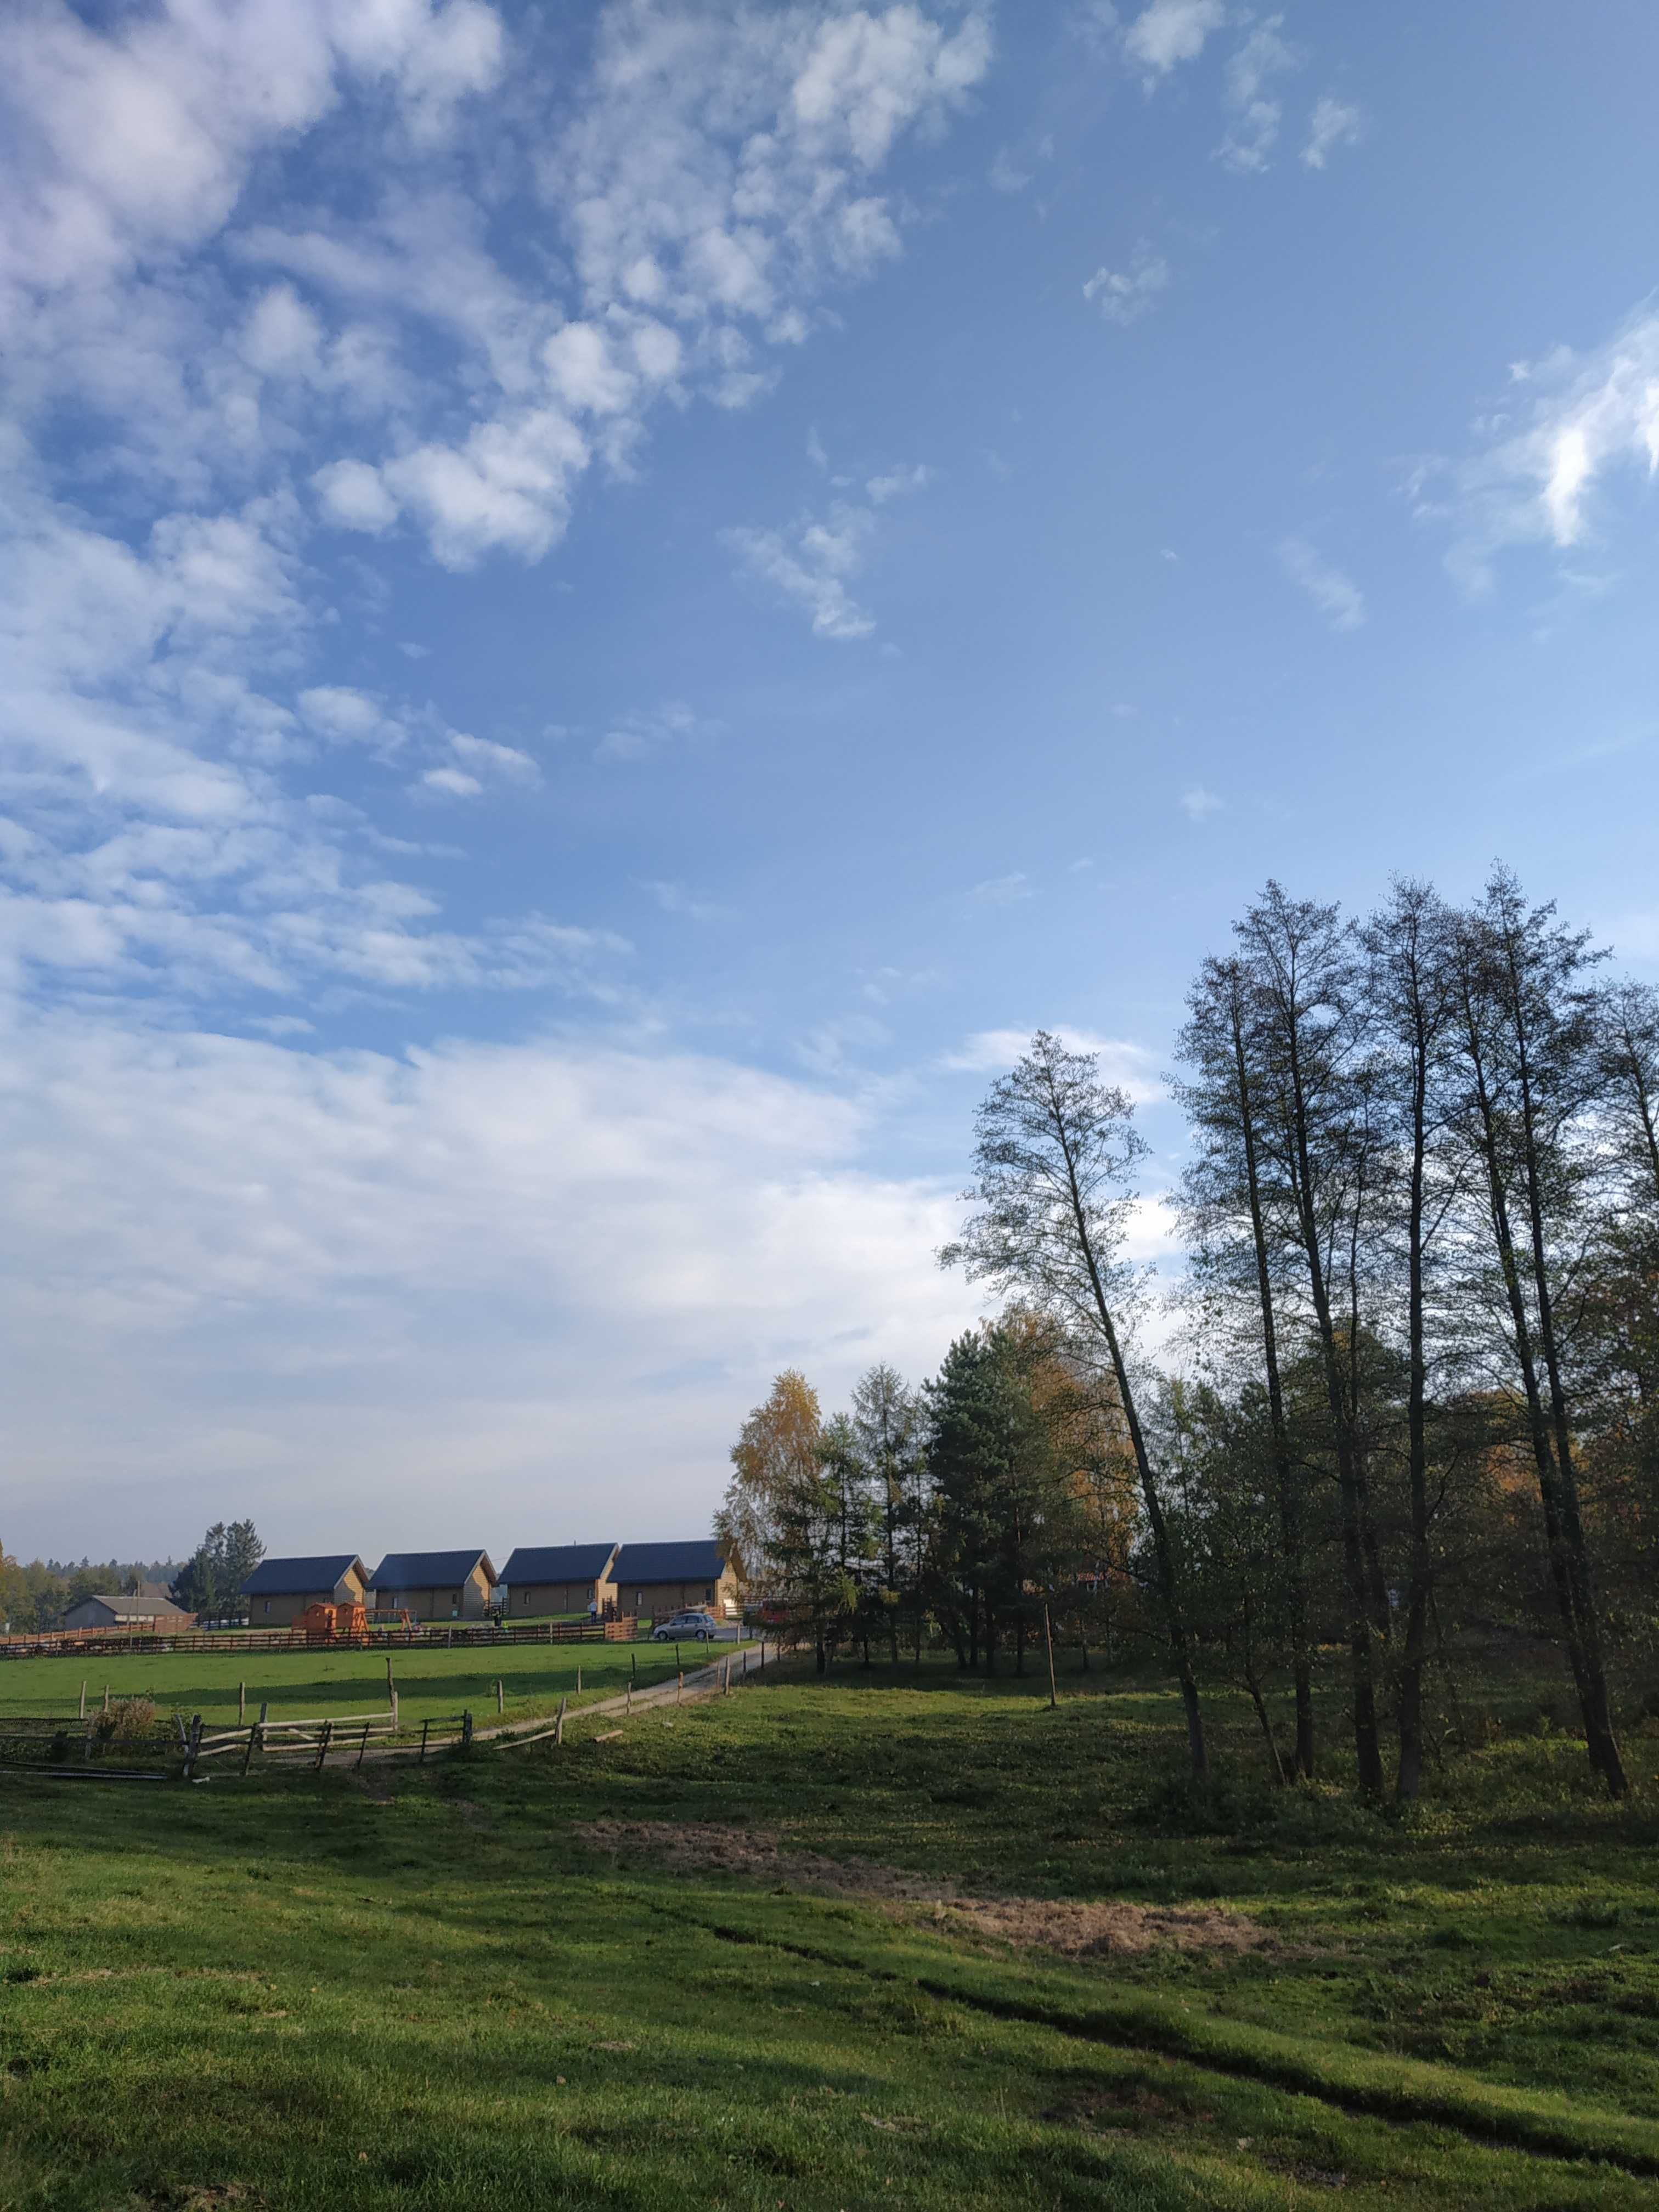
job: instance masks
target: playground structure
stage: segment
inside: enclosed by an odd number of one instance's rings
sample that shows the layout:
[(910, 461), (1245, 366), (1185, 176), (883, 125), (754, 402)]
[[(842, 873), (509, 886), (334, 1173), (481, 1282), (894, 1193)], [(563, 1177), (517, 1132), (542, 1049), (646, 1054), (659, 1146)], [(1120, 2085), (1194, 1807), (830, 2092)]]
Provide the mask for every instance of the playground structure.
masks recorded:
[(372, 1640), (374, 1631), (382, 1628), (410, 1628), (415, 1625), (407, 1608), (371, 1612), (362, 1604), (353, 1601), (338, 1603), (318, 1602), (307, 1608), (294, 1623), (293, 1633), (310, 1646), (367, 1646)]

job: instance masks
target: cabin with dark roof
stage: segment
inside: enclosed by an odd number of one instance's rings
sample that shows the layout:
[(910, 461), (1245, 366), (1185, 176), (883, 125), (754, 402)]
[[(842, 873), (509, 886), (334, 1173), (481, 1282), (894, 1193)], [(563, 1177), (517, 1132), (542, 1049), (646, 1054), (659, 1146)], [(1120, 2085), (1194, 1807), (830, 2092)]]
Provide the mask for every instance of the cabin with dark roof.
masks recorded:
[(624, 1544), (618, 1554), (612, 1571), (623, 1613), (658, 1620), (685, 1607), (707, 1607), (720, 1620), (735, 1617), (740, 1609), (738, 1577), (724, 1547), (711, 1540)]
[(612, 1571), (618, 1547), (615, 1542), (514, 1548), (502, 1571), (503, 1619), (526, 1620), (587, 1614), (600, 1619), (612, 1616), (619, 1610), (617, 1587)]
[(264, 1559), (242, 1585), (251, 1627), (289, 1626), (313, 1604), (363, 1603), (369, 1584), (361, 1556), (350, 1554)]
[(487, 1553), (477, 1548), (454, 1551), (387, 1554), (382, 1560), (371, 1582), (378, 1611), (406, 1609), (416, 1621), (481, 1620), (489, 1613), (498, 1577)]

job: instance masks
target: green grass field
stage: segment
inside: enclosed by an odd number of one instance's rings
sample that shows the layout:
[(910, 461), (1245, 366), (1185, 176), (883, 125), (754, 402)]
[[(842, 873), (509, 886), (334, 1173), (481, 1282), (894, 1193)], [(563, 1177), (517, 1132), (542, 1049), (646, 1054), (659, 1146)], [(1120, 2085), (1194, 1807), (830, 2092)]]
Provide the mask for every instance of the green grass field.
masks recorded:
[[(249, 1718), (267, 1701), (271, 1719), (322, 1717), (386, 1709), (386, 1654), (368, 1650), (237, 1652), (233, 1647), (224, 1652), (29, 1659), (0, 1662), (0, 1714), (66, 1717), (76, 1714), (83, 1679), (89, 1708), (101, 1703), (106, 1684), (112, 1697), (148, 1696), (162, 1713), (201, 1714), (210, 1728), (236, 1723), (239, 1683), (245, 1681)], [(480, 1727), (495, 1723), (495, 1682), (502, 1680), (506, 1720), (526, 1719), (554, 1711), (562, 1697), (574, 1698), (579, 1668), (584, 1701), (620, 1692), (634, 1663), (641, 1686), (657, 1683), (675, 1674), (674, 1646), (596, 1643), (579, 1645), (534, 1644), (402, 1650), (392, 1654), (402, 1725), (417, 1730), (422, 1720), (454, 1722), (468, 1708)], [(735, 1648), (725, 1644), (683, 1645), (680, 1654), (687, 1671)]]
[[(292, 2208), (730, 2207), (733, 2212), (1295, 2207), (1633, 2208), (1659, 2202), (1659, 1740), (1632, 1740), (1635, 1802), (1613, 1808), (1590, 1791), (1577, 1747), (1534, 1726), (1537, 1698), (1494, 1689), (1492, 1747), (1451, 1763), (1409, 1823), (1364, 1814), (1335, 1787), (1276, 1796), (1261, 1788), (1245, 1716), (1216, 1710), (1220, 1783), (1203, 1806), (1184, 1787), (1174, 1700), (1097, 1674), (1051, 1713), (1036, 1681), (963, 1682), (940, 1664), (923, 1674), (769, 1675), (725, 1699), (645, 1713), (603, 1745), (580, 1723), (563, 1749), (481, 1750), (434, 1767), (131, 1791), (7, 1780), (0, 1803), (5, 1953), (0, 1963), (0, 2212)], [(1084, 1899), (1229, 1914), (1249, 1943), (1064, 1957), (1051, 1948)], [(1014, 1935), (913, 1893), (927, 1886), (1024, 1899)], [(804, 1850), (839, 1861), (849, 1894), (809, 1894)], [(687, 1863), (588, 1824), (610, 1821), (690, 1843)]]

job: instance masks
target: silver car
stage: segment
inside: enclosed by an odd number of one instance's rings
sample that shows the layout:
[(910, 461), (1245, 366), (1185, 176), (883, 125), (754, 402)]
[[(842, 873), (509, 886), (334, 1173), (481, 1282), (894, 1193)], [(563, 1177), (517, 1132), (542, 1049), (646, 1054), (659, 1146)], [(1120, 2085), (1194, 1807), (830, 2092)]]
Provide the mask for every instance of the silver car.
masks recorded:
[(673, 1641), (713, 1640), (718, 1633), (717, 1624), (713, 1614), (702, 1610), (690, 1609), (678, 1613), (667, 1620), (653, 1625), (652, 1641)]

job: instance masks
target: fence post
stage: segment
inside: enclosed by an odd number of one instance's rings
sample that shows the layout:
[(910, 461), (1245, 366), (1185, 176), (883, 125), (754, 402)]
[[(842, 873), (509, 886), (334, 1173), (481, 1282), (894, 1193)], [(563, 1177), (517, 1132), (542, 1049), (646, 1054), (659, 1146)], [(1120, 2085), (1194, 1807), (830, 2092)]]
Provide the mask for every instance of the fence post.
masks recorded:
[(576, 1694), (581, 1694), (582, 1689), (582, 1668), (579, 1663), (576, 1672), (576, 1681), (575, 1687)]
[(562, 1697), (555, 1724), (554, 1739), (556, 1745), (562, 1747), (563, 1739), (563, 1731), (567, 1705), (567, 1699)]
[(103, 1695), (103, 1709), (106, 1713), (109, 1710), (110, 1698), (109, 1686), (107, 1683), (104, 1686)]
[(462, 1730), (461, 1743), (463, 1750), (470, 1750), (473, 1735), (473, 1717), (469, 1708), (464, 1711), (462, 1717)]
[(360, 1769), (362, 1763), (369, 1733), (370, 1723), (365, 1723), (358, 1755), (355, 1765), (356, 1769)]
[(625, 1718), (631, 1718), (631, 1707), (633, 1690), (633, 1682), (631, 1677), (625, 1687)]
[(1050, 1688), (1050, 1710), (1057, 1708), (1057, 1698), (1050, 1612), (1046, 1602), (1043, 1608), (1043, 1620)]
[(81, 1684), (80, 1693), (79, 1717), (83, 1722), (86, 1716), (86, 1680), (83, 1679)]
[(428, 1738), (430, 1724), (429, 1718), (423, 1718), (422, 1723), (422, 1732), (419, 1762), (423, 1764), (427, 1752)]
[(502, 1678), (497, 1678), (495, 1686), (498, 1717), (504, 1711), (504, 1697)]
[(333, 1723), (325, 1719), (323, 1724), (319, 1737), (317, 1759), (313, 1772), (322, 1769), (331, 1739)]
[(203, 1728), (202, 1716), (198, 1714), (193, 1716), (185, 1741), (185, 1755), (182, 1770), (182, 1779), (188, 1781), (193, 1779)]
[(683, 1697), (684, 1676), (683, 1669), (677, 1671), (677, 1705), (683, 1702)]

